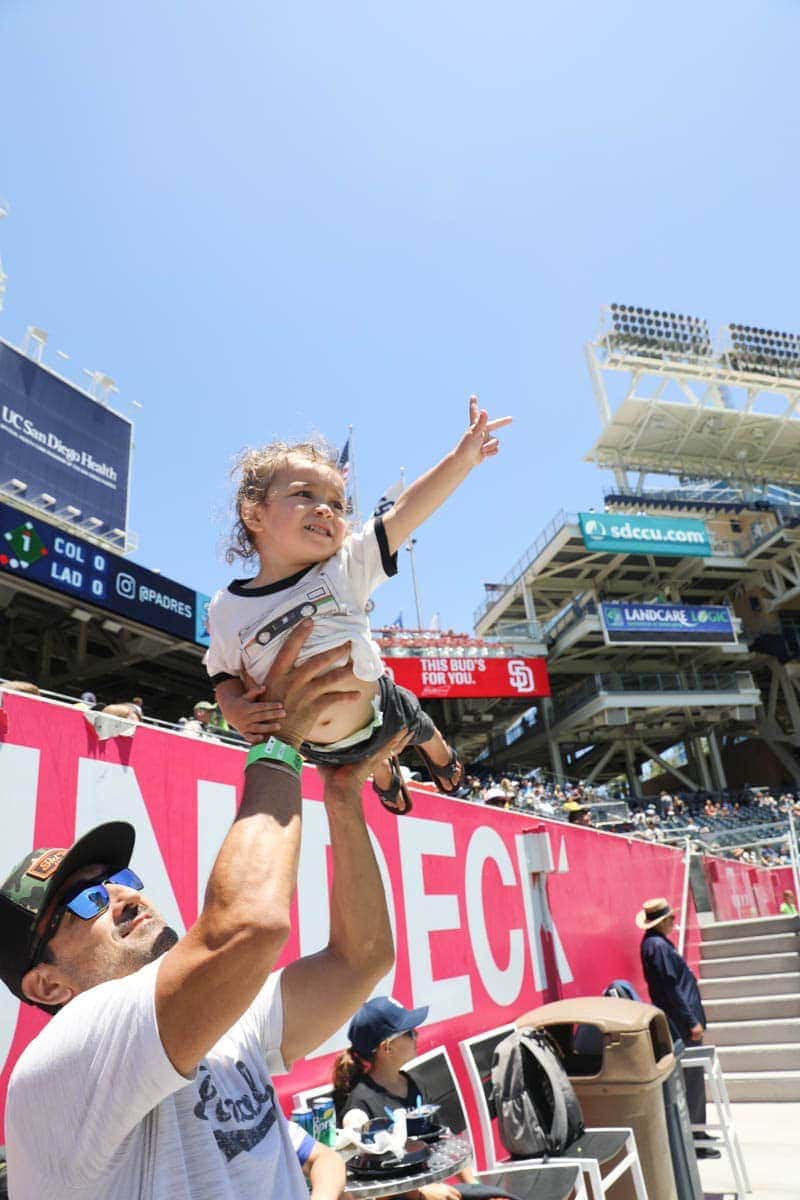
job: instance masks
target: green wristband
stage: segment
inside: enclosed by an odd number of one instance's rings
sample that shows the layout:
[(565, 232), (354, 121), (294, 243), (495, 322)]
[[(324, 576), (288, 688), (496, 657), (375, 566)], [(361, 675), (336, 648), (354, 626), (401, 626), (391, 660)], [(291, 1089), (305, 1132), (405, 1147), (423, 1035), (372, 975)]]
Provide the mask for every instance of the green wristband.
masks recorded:
[(302, 771), (303, 759), (296, 749), (272, 736), (264, 742), (252, 746), (246, 757), (245, 770), (258, 761), (272, 762), (289, 768), (299, 776)]

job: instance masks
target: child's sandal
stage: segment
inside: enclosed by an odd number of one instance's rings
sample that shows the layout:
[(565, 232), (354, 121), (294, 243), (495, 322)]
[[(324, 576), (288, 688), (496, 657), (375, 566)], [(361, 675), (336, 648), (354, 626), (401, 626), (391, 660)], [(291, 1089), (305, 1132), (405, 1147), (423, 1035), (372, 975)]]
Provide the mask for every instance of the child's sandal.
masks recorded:
[(464, 767), (458, 758), (454, 749), (450, 748), (450, 759), (446, 766), (435, 764), (425, 750), (417, 744), (414, 748), (424, 763), (434, 783), (438, 785), (441, 792), (447, 795), (452, 795), (460, 788), (464, 777)]
[(387, 810), (397, 816), (405, 815), (411, 811), (413, 803), (400, 768), (399, 758), (395, 755), (391, 755), (388, 760), (391, 771), (391, 782), (388, 788), (384, 789), (379, 788), (373, 777), (372, 785), (382, 804)]

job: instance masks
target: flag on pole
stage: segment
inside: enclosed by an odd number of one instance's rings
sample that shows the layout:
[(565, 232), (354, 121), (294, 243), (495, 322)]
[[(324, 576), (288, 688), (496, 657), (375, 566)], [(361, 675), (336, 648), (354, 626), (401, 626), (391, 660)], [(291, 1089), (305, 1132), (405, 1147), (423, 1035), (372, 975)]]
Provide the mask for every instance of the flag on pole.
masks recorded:
[(395, 628), (404, 629), (403, 617), (402, 610), (395, 619), (390, 625), (389, 628)]
[(429, 629), (433, 631), (440, 631), (440, 616), (439, 612), (435, 612), (431, 618), (429, 624)]
[(403, 479), (398, 479), (395, 483), (388, 488), (377, 503), (373, 515), (375, 517), (382, 516), (391, 509), (403, 490)]
[(350, 436), (349, 434), (340, 452), (338, 459), (337, 466), (347, 486), (350, 470)]

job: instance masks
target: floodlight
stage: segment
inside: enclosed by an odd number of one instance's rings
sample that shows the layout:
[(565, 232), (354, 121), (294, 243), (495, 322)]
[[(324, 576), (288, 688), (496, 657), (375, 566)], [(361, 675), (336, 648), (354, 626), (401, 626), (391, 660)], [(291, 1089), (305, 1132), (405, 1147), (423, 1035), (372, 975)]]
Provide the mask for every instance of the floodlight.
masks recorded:
[(0, 490), (14, 495), (18, 495), (26, 491), (28, 486), (27, 482), (22, 481), (14, 477), (0, 485)]
[(81, 528), (83, 528), (90, 532), (93, 532), (100, 527), (103, 523), (101, 519), (91, 515), (80, 522)]
[(42, 492), (29, 502), (43, 508), (50, 508), (54, 506), (56, 502), (56, 498), (46, 492)]
[(92, 620), (92, 614), (78, 607), (75, 607), (70, 612), (70, 617), (83, 623), (86, 623)]
[(56, 514), (57, 515), (66, 519), (74, 522), (77, 517), (81, 515), (81, 510), (74, 505), (68, 504), (59, 509)]
[(670, 312), (614, 303), (610, 305), (611, 330), (607, 336), (609, 346), (626, 354), (667, 359), (690, 359), (709, 358), (712, 354), (708, 325), (704, 319)]
[(104, 372), (99, 370), (83, 368), (83, 373), (90, 377), (90, 381), (89, 392), (92, 397), (102, 403), (107, 405), (110, 393), (118, 393), (119, 390), (114, 380)]
[(783, 378), (800, 379), (800, 336), (746, 325), (732, 324), (727, 327), (729, 342), (727, 360), (732, 369), (745, 372), (771, 375)]
[(35, 361), (41, 363), (45, 346), (48, 340), (48, 335), (47, 331), (29, 324), (26, 330), (22, 345), (22, 352)]

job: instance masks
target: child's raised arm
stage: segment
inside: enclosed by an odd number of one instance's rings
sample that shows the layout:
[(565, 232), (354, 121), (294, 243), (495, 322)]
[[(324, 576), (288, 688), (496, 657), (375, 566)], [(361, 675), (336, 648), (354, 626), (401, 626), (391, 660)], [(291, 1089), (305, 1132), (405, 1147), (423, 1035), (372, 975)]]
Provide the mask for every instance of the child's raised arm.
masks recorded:
[(477, 396), (471, 396), (469, 403), (469, 426), (453, 450), (438, 463), (403, 491), (393, 507), (383, 518), (390, 553), (394, 553), (412, 532), (422, 524), (451, 494), (463, 481), (474, 467), (498, 452), (499, 442), (493, 432), (511, 423), (511, 416), (489, 420), (486, 410), (479, 409)]

